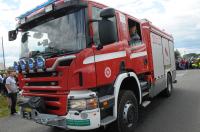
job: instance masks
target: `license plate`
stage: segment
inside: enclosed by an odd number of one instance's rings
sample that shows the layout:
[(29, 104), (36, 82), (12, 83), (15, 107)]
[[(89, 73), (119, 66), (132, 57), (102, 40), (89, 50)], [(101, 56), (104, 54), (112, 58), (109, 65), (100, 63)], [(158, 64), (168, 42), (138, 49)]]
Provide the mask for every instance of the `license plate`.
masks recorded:
[(24, 112), (32, 112), (32, 109), (30, 108), (24, 108)]
[(90, 126), (91, 124), (89, 119), (83, 120), (77, 120), (67, 119), (66, 122), (67, 125), (70, 126)]

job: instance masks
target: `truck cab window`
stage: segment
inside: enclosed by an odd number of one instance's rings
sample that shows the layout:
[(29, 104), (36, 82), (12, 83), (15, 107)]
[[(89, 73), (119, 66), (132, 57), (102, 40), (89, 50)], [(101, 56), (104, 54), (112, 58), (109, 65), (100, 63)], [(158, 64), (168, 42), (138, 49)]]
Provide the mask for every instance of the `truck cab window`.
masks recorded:
[(132, 46), (136, 46), (142, 44), (141, 32), (140, 25), (140, 24), (135, 21), (134, 21), (130, 19), (128, 19), (128, 23), (129, 31), (130, 38), (129, 45)]
[[(97, 22), (93, 22), (92, 24), (93, 28), (93, 41), (95, 44), (96, 45), (100, 44), (99, 33), (98, 27), (98, 23)], [(96, 7), (92, 7), (92, 19), (102, 20), (101, 19), (100, 14), (101, 8)], [(116, 17), (109, 18), (109, 20), (113, 22), (114, 22), (114, 23), (116, 26), (117, 29), (116, 21)]]

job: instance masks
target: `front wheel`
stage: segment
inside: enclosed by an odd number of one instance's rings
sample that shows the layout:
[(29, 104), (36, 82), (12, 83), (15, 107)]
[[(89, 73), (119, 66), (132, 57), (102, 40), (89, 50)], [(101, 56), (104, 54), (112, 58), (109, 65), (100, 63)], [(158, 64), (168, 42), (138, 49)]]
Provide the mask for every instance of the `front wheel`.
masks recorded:
[(137, 100), (133, 92), (128, 90), (124, 91), (123, 89), (122, 91), (120, 91), (118, 102), (118, 117), (116, 123), (114, 123), (118, 126), (116, 127), (118, 132), (133, 132), (135, 127), (136, 127), (138, 119), (138, 105)]

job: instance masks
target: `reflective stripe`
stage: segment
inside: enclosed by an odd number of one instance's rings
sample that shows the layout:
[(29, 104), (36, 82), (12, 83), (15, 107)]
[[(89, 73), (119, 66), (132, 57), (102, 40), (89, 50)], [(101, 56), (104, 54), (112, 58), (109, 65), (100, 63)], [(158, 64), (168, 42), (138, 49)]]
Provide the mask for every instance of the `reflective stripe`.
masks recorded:
[(118, 51), (120, 52), (116, 52), (103, 54), (92, 56), (91, 56), (87, 58), (83, 61), (83, 64), (90, 64), (96, 62), (107, 61), (108, 60), (115, 59), (119, 58), (126, 57), (126, 51)]
[(142, 51), (144, 52), (132, 53), (130, 56), (131, 59), (140, 57), (148, 55), (147, 54), (147, 52), (146, 51)]

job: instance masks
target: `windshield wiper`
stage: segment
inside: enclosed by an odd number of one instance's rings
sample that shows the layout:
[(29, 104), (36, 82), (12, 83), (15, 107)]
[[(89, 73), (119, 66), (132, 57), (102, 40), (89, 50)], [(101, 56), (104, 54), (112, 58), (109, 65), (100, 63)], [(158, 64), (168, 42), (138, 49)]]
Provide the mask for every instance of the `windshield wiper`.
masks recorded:
[(38, 51), (32, 51), (32, 57), (41, 56), (54, 56), (59, 54), (57, 52), (47, 51), (42, 52)]
[(45, 57), (46, 58), (53, 57), (57, 57), (58, 56), (71, 54), (79, 52), (81, 50), (71, 51), (73, 50), (62, 49), (58, 49), (51, 47), (51, 48), (43, 52), (37, 51), (33, 51), (32, 56), (33, 57), (40, 56), (40, 55)]

